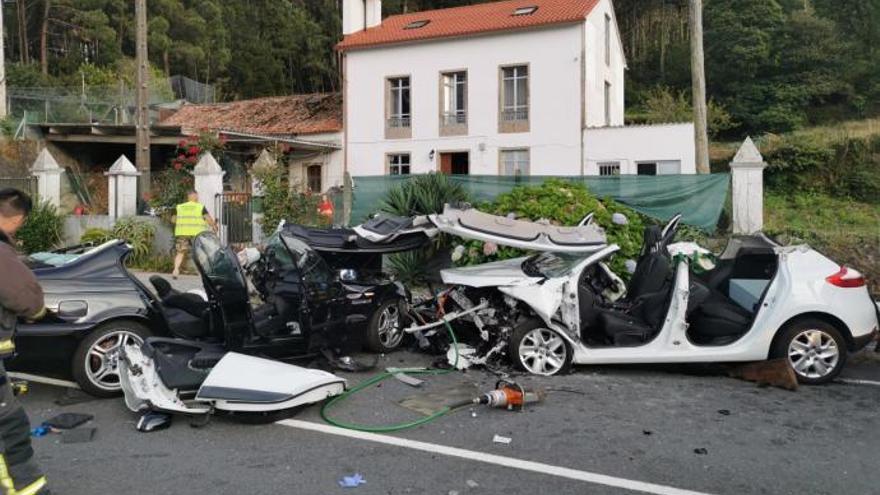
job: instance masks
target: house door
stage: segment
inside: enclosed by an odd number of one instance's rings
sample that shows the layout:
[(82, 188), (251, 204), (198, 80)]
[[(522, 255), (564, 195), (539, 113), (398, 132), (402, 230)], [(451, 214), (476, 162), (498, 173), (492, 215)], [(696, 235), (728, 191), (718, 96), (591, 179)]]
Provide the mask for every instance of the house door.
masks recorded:
[(440, 153), (440, 172), (449, 175), (469, 175), (469, 152), (453, 152), (451, 153)]

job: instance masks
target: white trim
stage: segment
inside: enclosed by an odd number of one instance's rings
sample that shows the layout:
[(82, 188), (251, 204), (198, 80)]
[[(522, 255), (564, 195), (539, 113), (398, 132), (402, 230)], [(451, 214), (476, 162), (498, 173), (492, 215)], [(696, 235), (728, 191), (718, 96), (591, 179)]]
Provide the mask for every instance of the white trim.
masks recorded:
[(521, 459), (418, 441), (397, 437), (357, 431), (307, 421), (288, 419), (275, 424), (303, 430), (310, 431), (416, 450), (436, 455), (437, 454), (514, 469), (594, 484), (608, 486), (636, 492), (658, 495), (707, 495), (706, 493), (688, 490), (662, 485), (616, 477)]

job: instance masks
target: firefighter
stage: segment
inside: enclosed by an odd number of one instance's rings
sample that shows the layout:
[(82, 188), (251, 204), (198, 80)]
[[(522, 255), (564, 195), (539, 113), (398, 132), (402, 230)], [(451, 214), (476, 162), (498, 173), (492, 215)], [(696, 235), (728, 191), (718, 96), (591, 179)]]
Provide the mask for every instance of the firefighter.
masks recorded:
[[(13, 246), (14, 234), (24, 223), (32, 207), (32, 200), (24, 193), (14, 189), (1, 189), (0, 194), (0, 272), (3, 276), (3, 281), (0, 285), (0, 360), (14, 356), (14, 336), (18, 318), (34, 321), (41, 319), (46, 313), (42, 290), (34, 275), (20, 259)], [(46, 480), (32, 458), (34, 453), (31, 445), (29, 420), (24, 410), (14, 396), (4, 365), (0, 362), (0, 450), (0, 495), (44, 495), (49, 493)]]
[(175, 214), (172, 219), (175, 224), (176, 253), (172, 275), (174, 279), (177, 279), (186, 254), (190, 251), (192, 239), (202, 232), (208, 230), (209, 224), (213, 231), (217, 233), (217, 225), (205, 206), (198, 202), (198, 193), (190, 190), (187, 202), (177, 205)]

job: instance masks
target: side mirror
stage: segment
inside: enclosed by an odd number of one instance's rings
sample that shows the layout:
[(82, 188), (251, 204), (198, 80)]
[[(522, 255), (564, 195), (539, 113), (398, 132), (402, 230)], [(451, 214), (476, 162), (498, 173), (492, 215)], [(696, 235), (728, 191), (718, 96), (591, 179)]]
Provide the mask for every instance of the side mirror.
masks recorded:
[(88, 305), (85, 301), (77, 300), (72, 301), (64, 301), (60, 302), (56, 313), (59, 318), (68, 319), (74, 319), (81, 318), (87, 315), (88, 311)]
[(358, 279), (358, 275), (356, 270), (352, 269), (340, 269), (338, 273), (338, 277), (340, 281), (345, 282), (353, 282)]

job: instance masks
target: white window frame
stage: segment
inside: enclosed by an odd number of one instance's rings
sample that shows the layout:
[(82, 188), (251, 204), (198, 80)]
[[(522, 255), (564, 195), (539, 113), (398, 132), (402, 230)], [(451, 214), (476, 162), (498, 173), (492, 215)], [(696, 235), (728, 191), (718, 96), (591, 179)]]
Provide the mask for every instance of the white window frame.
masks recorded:
[[(505, 66), (501, 68), (501, 89), (502, 95), (501, 100), (502, 120), (510, 122), (525, 121), (529, 121), (530, 93), (530, 70), (527, 64), (519, 65)], [(510, 80), (513, 85), (513, 105), (507, 105), (507, 84)]]
[(600, 162), (597, 164), (599, 171), (600, 176), (612, 177), (621, 175), (621, 162), (617, 161), (608, 161), (606, 162)]
[[(388, 126), (394, 128), (411, 128), (412, 110), (411, 78), (407, 76), (400, 77), (393, 77), (388, 79), (389, 85), (389, 97), (390, 101), (389, 110), (389, 119)], [(408, 98), (409, 104), (409, 112), (403, 112), (405, 94)]]
[[(506, 176), (529, 176), (531, 173), (531, 154), (529, 148), (511, 148), (509, 149), (503, 149), (499, 150), (499, 175)], [(513, 164), (513, 173), (508, 173), (508, 163)], [(513, 155), (513, 160), (508, 162), (507, 158)], [(515, 173), (519, 170), (522, 173)]]
[(611, 62), (611, 35), (612, 19), (610, 14), (605, 13), (605, 31), (604, 35), (605, 51), (605, 62), (606, 66), (610, 66)]
[[(410, 175), (412, 170), (411, 153), (405, 152), (400, 153), (390, 153), (386, 155), (386, 165), (387, 175), (395, 176), (398, 175)], [(404, 172), (402, 167), (406, 167), (407, 170)]]
[[(451, 71), (442, 73), (442, 121), (444, 126), (451, 126), (467, 124), (468, 112), (468, 78), (467, 71)], [(459, 100), (461, 101), (462, 107), (458, 108)]]

